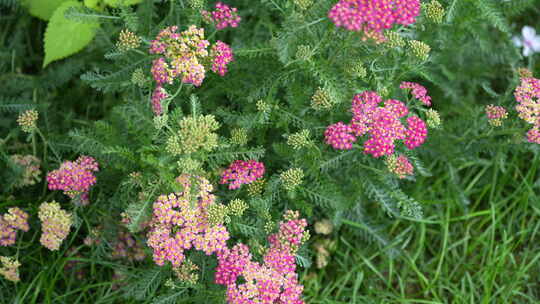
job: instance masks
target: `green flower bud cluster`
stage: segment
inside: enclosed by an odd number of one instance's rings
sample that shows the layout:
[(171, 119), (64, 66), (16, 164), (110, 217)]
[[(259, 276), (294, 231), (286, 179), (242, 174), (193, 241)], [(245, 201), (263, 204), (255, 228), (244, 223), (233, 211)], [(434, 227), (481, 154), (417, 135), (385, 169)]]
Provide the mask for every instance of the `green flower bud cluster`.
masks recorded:
[(234, 199), (229, 203), (227, 207), (228, 209), (228, 214), (232, 215), (233, 216), (241, 217), (248, 208), (248, 206), (246, 202), (240, 199)]
[(205, 5), (205, 1), (203, 0), (188, 0), (188, 5), (191, 9), (195, 10), (199, 10), (203, 9), (204, 5)]
[(116, 44), (118, 50), (122, 52), (125, 52), (139, 47), (141, 43), (141, 38), (134, 33), (126, 29), (125, 29), (120, 32), (118, 40)]
[(233, 129), (231, 132), (231, 142), (236, 145), (243, 146), (245, 146), (247, 144), (248, 140), (248, 134), (246, 129), (242, 128), (236, 128), (238, 129)]
[(248, 195), (251, 197), (254, 197), (262, 194), (265, 184), (265, 180), (263, 179), (259, 179), (248, 185), (247, 186)]
[(425, 5), (425, 10), (427, 19), (433, 22), (438, 24), (442, 23), (445, 12), (444, 8), (438, 1), (434, 0), (429, 3)]
[(387, 41), (387, 46), (391, 48), (404, 47), (405, 45), (405, 41), (399, 33), (393, 31), (389, 31), (384, 35), (386, 35)]
[(271, 108), (271, 107), (268, 103), (263, 100), (258, 100), (256, 104), (257, 110), (266, 114), (266, 113), (270, 112)]
[(287, 140), (287, 144), (292, 147), (296, 150), (299, 150), (305, 147), (307, 147), (313, 144), (311, 140), (310, 139), (310, 131), (306, 129), (305, 129), (298, 132), (290, 135)]
[(201, 170), (202, 166), (202, 164), (200, 161), (193, 159), (189, 157), (185, 157), (176, 162), (179, 169), (182, 173), (186, 173), (191, 174), (195, 173)]
[(313, 54), (311, 49), (309, 45), (301, 45), (297, 47), (296, 58), (298, 60), (304, 61), (308, 61), (311, 58)]
[(334, 102), (329, 92), (323, 88), (319, 87), (314, 94), (311, 99), (311, 107), (316, 110), (324, 110), (332, 108), (334, 104)]
[(142, 88), (143, 86), (144, 88), (149, 81), (149, 78), (146, 77), (142, 68), (137, 68), (132, 74), (131, 82), (136, 85)]
[(35, 110), (28, 110), (19, 115), (17, 122), (23, 131), (27, 133), (32, 133), (36, 128), (36, 122), (39, 116), (38, 112)]
[(302, 10), (306, 10), (313, 5), (313, 0), (294, 0), (294, 4), (300, 9)]
[(189, 154), (200, 150), (211, 151), (218, 146), (218, 135), (213, 132), (219, 128), (219, 124), (213, 115), (207, 115), (203, 116), (194, 116), (184, 117), (180, 122), (180, 129), (177, 135), (174, 135), (168, 138), (166, 150), (173, 155), (184, 153)]
[(287, 191), (292, 191), (303, 182), (304, 173), (302, 169), (300, 168), (292, 168), (280, 174), (280, 178), (283, 186)]
[(426, 61), (428, 59), (429, 55), (431, 49), (429, 45), (428, 45), (423, 42), (415, 40), (411, 40), (410, 42), (409, 40), (409, 47), (411, 50), (413, 55), (417, 58), (422, 61)]
[(427, 123), (428, 127), (435, 128), (439, 128), (442, 122), (439, 114), (436, 110), (430, 109), (426, 112), (427, 119)]
[(346, 72), (351, 76), (357, 78), (365, 78), (367, 75), (367, 71), (362, 62), (356, 61), (348, 65), (347, 64)]
[(220, 203), (214, 203), (209, 206), (207, 210), (208, 214), (208, 223), (212, 226), (218, 225), (231, 221), (228, 217), (228, 207)]

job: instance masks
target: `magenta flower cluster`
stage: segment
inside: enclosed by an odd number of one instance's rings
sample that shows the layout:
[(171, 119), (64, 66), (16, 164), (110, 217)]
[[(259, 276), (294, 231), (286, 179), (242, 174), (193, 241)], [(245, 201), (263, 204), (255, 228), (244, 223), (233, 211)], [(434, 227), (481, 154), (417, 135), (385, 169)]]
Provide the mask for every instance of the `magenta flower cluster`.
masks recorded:
[(410, 114), (407, 106), (399, 100), (389, 99), (383, 102), (381, 97), (375, 92), (371, 91), (366, 91), (353, 97), (351, 111), (353, 115), (351, 122), (347, 125), (342, 122), (339, 122), (328, 127), (325, 132), (325, 142), (330, 145), (335, 149), (346, 150), (352, 149), (352, 143), (356, 141), (358, 136), (369, 135), (368, 139), (364, 143), (364, 153), (369, 154), (376, 158), (394, 153), (396, 140), (403, 140), (404, 145), (409, 149), (413, 149), (421, 145), (425, 140), (427, 136), (427, 127), (425, 122), (416, 115), (411, 115), (406, 118), (407, 128), (400, 120)]
[[(304, 240), (307, 223), (305, 219), (299, 219), (299, 214), (288, 210), (285, 215), (286, 221), (280, 223), (280, 227), (278, 232), (269, 236), (268, 241), (270, 245), (263, 258), (263, 264), (253, 261), (248, 247), (240, 242), (231, 249), (226, 249), (218, 253), (218, 265), (215, 276), (215, 283), (227, 286), (227, 303), (289, 303), (300, 304), (304, 303), (301, 297), (303, 286), (299, 284), (296, 272), (295, 255), (297, 250)], [(241, 284), (238, 280), (239, 277), (243, 279)]]
[(17, 230), (21, 230), (26, 232), (29, 230), (28, 219), (28, 214), (17, 207), (13, 207), (8, 209), (8, 213), (0, 216), (0, 246), (8, 246), (12, 245), (16, 242), (16, 238)]
[(219, 31), (220, 30), (225, 28), (230, 27), (236, 28), (241, 20), (241, 18), (237, 12), (237, 8), (232, 7), (232, 8), (225, 4), (218, 2), (215, 6), (215, 10), (211, 12), (204, 10), (201, 13), (205, 21), (209, 23), (214, 23)]
[(163, 56), (154, 60), (151, 70), (156, 86), (151, 98), (153, 111), (155, 115), (161, 115), (163, 111), (161, 102), (169, 96), (163, 88), (165, 84), (172, 84), (175, 78), (180, 78), (181, 82), (192, 84), (197, 87), (201, 85), (206, 75), (206, 70), (205, 65), (212, 64), (212, 70), (223, 77), (227, 71), (227, 66), (233, 59), (232, 50), (228, 45), (220, 41), (212, 47), (210, 54), (208, 50), (210, 42), (204, 38), (204, 30), (193, 25), (183, 32), (178, 32), (178, 26), (171, 26), (162, 30), (151, 43), (149, 53)]
[[(168, 195), (161, 195), (153, 205), (153, 217), (150, 230), (147, 235), (147, 243), (153, 250), (153, 258), (156, 264), (162, 266), (168, 261), (175, 267), (180, 267), (185, 258), (184, 251), (193, 247), (204, 252), (209, 255), (222, 250), (226, 247), (226, 242), (229, 238), (229, 234), (224, 226), (219, 224), (214, 226), (210, 225), (208, 219), (208, 207), (215, 203), (215, 196), (210, 193), (213, 189), (212, 185), (204, 178), (184, 175), (177, 180), (183, 184), (184, 191), (179, 193), (172, 193)], [(197, 188), (197, 192), (192, 194), (192, 188)], [(197, 183), (196, 187), (192, 187), (193, 182)]]
[(230, 46), (218, 40), (215, 45), (212, 46), (211, 53), (211, 57), (213, 58), (212, 65), (212, 71), (216, 73), (221, 76), (224, 76), (227, 72), (227, 65), (234, 60), (232, 50)]
[(420, 0), (340, 0), (337, 4), (332, 7), (327, 16), (334, 22), (337, 27), (343, 27), (350, 31), (364, 32), (365, 36), (373, 38), (377, 41), (381, 42), (386, 40), (382, 32), (383, 30), (392, 28), (396, 24), (409, 25), (416, 22), (416, 18), (420, 12)]
[(529, 142), (540, 144), (540, 80), (532, 77), (521, 78), (520, 86), (517, 87), (514, 93), (517, 102), (516, 109), (520, 118), (533, 126), (527, 133), (527, 138)]
[(411, 93), (415, 98), (419, 100), (427, 106), (431, 106), (431, 98), (427, 93), (427, 89), (423, 86), (417, 83), (411, 82), (402, 82), (400, 86), (401, 89), (412, 89)]
[(92, 185), (96, 184), (96, 178), (93, 173), (99, 171), (98, 163), (91, 156), (80, 156), (75, 162), (65, 161), (60, 167), (60, 168), (49, 173), (47, 176), (48, 189), (53, 190), (63, 190), (65, 194), (72, 198), (78, 198), (81, 204), (85, 205), (88, 204), (88, 193)]
[(263, 163), (254, 160), (244, 161), (240, 160), (236, 160), (223, 172), (220, 183), (223, 184), (229, 184), (229, 189), (237, 189), (243, 184), (249, 184), (262, 177), (265, 172), (265, 168)]

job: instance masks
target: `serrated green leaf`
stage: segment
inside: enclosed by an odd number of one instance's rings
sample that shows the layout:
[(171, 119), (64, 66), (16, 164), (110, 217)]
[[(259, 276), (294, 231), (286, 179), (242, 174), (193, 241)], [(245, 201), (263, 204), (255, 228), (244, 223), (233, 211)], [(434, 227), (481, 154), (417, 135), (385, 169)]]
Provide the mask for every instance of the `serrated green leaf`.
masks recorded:
[(88, 22), (82, 23), (75, 20), (66, 19), (65, 14), (66, 10), (73, 7), (77, 8), (82, 7), (81, 3), (74, 1), (69, 1), (63, 3), (54, 13), (49, 22), (45, 34), (45, 57), (43, 67), (47, 66), (50, 62), (61, 59), (78, 52), (91, 42), (95, 35), (96, 30), (100, 24), (93, 22)]
[(31, 15), (39, 18), (45, 20), (49, 20), (55, 11), (60, 5), (69, 0), (45, 0), (47, 1), (41, 0), (21, 0), (21, 4), (28, 9)]
[(143, 1), (141, 0), (104, 0), (105, 4), (112, 7), (127, 6), (133, 5), (139, 3)]

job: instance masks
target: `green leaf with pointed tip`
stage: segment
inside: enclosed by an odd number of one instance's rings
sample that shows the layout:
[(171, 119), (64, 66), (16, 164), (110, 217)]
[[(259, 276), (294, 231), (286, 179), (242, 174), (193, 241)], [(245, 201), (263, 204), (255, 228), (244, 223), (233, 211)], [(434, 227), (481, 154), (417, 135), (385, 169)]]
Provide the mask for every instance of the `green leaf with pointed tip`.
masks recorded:
[(54, 13), (49, 22), (46, 30), (44, 42), (45, 46), (45, 57), (43, 67), (47, 66), (50, 62), (67, 57), (81, 50), (93, 40), (96, 30), (100, 24), (93, 22), (92, 23), (86, 22), (82, 23), (75, 20), (66, 19), (65, 14), (66, 10), (73, 7), (78, 8), (84, 6), (80, 3), (75, 1), (69, 1), (63, 3)]
[(64, 2), (69, 0), (21, 0), (21, 4), (28, 9), (30, 14), (41, 19), (45, 20), (49, 20), (53, 14), (56, 9)]

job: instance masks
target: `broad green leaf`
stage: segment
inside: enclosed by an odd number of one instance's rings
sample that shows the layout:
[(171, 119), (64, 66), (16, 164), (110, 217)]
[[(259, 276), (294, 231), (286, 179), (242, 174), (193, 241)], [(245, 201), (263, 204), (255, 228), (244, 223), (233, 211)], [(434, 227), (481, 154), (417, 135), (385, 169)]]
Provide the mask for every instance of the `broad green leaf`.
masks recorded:
[(45, 34), (45, 57), (43, 67), (47, 66), (50, 62), (61, 59), (78, 52), (91, 42), (95, 35), (95, 31), (100, 25), (95, 22), (86, 22), (82, 23), (75, 20), (66, 19), (65, 14), (66, 10), (73, 7), (77, 8), (82, 7), (81, 3), (74, 1), (69, 1), (62, 4), (54, 13), (48, 24)]
[(104, 0), (105, 4), (112, 7), (127, 6), (133, 5), (139, 3), (143, 1), (141, 0)]
[(56, 9), (64, 2), (69, 0), (21, 0), (21, 4), (28, 9), (30, 14), (41, 19), (45, 20), (49, 20), (53, 14)]

